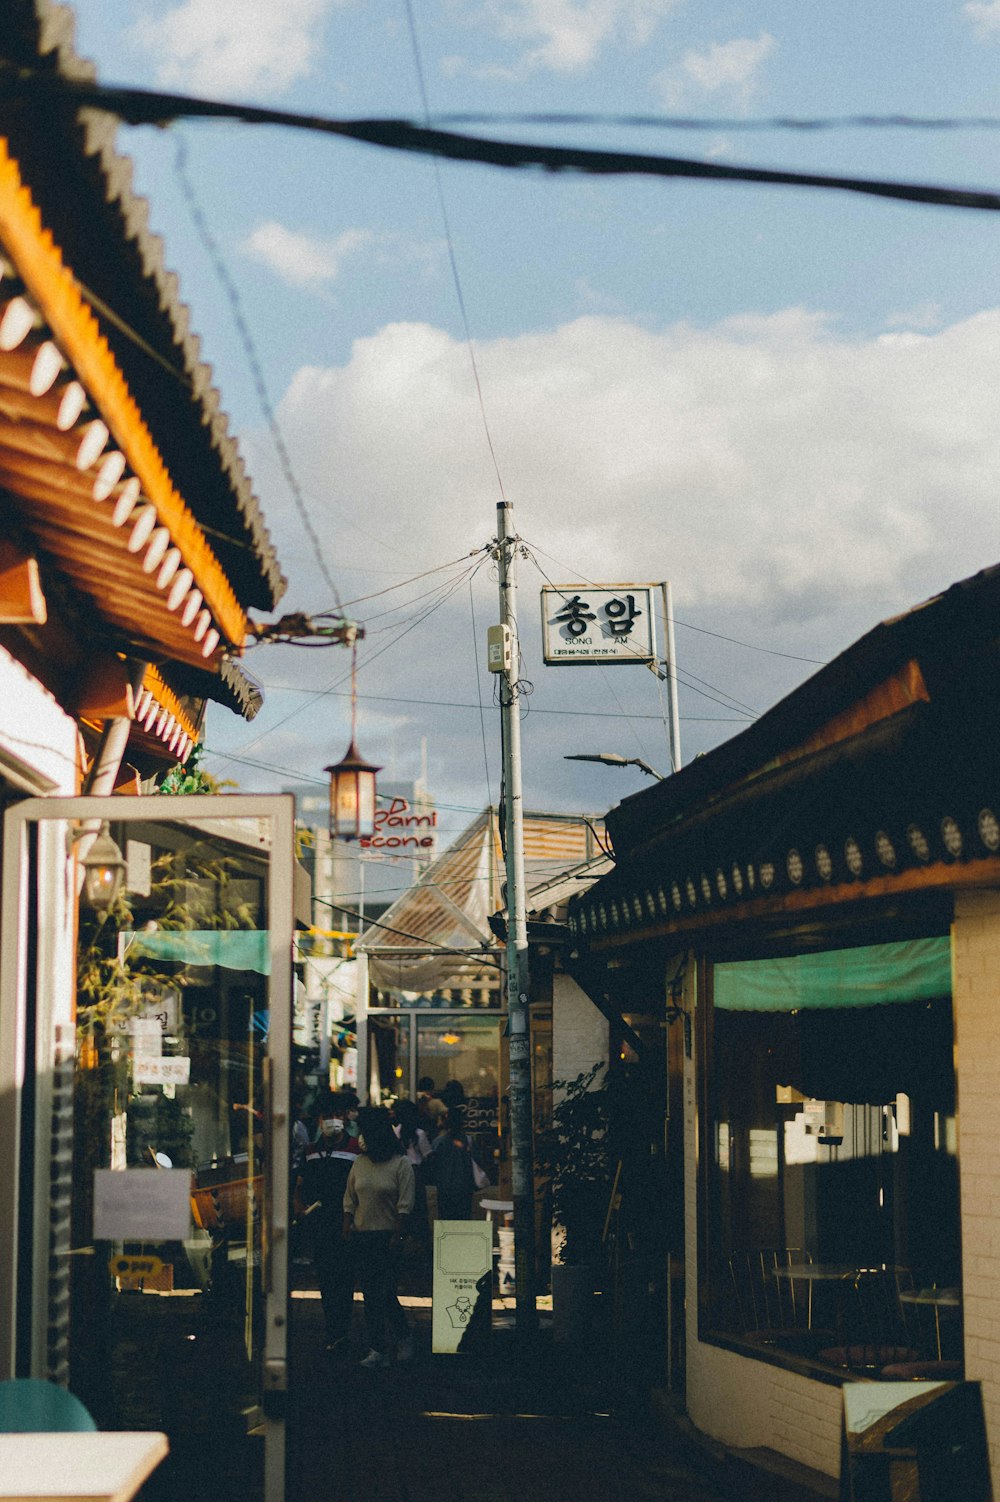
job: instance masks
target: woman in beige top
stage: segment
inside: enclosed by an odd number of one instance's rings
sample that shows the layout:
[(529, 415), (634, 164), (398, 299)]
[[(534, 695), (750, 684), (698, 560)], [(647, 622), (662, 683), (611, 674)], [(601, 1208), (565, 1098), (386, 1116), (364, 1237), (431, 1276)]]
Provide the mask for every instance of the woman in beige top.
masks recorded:
[(368, 1107), (359, 1113), (361, 1151), (351, 1170), (343, 1198), (343, 1237), (352, 1241), (357, 1273), (364, 1298), (365, 1323), (370, 1349), (360, 1364), (367, 1368), (389, 1366), (393, 1358), (406, 1361), (413, 1356), (412, 1338), (406, 1317), (396, 1295), (398, 1257), (406, 1222), (413, 1208), (415, 1192), (414, 1173), (393, 1130), (390, 1114), (386, 1109)]

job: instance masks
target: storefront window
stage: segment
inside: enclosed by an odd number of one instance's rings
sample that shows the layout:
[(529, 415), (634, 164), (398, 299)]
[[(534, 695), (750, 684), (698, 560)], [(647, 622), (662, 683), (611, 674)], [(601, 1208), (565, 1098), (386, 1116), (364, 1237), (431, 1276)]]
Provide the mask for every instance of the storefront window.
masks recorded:
[(702, 1056), (705, 1141), (701, 1332), (736, 1338), (772, 1352), (778, 1350), (879, 1374), (884, 1367), (959, 1356), (960, 1251), (949, 939), (942, 937), (708, 967)]
[(473, 1141), (473, 1151), (479, 1162), (492, 1176), (500, 1130), (500, 1024), (496, 1018), (459, 1015), (446, 1018), (421, 1016), (417, 1017), (417, 1079), (431, 1078), (438, 1093), (453, 1081), (453, 1090), (461, 1086), (463, 1115), (466, 1129)]

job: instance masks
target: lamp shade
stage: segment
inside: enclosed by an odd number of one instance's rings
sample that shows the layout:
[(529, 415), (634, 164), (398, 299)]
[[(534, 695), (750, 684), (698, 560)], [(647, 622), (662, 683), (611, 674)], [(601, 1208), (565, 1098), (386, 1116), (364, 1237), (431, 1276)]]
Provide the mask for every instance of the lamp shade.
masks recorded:
[(99, 912), (107, 912), (113, 904), (120, 890), (125, 874), (126, 864), (119, 848), (110, 834), (108, 821), (104, 821), (96, 838), (83, 859), (84, 877), (84, 896), (89, 905)]
[(360, 756), (353, 739), (342, 761), (324, 768), (330, 778), (330, 833), (333, 838), (345, 840), (367, 838), (373, 834), (376, 799), (376, 776), (381, 768), (367, 762)]

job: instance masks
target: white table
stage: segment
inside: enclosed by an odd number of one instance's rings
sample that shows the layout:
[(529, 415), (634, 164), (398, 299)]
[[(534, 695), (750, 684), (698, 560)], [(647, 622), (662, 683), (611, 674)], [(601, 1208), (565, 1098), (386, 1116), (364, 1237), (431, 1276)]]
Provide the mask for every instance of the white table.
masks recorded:
[(846, 1264), (807, 1263), (793, 1263), (776, 1267), (774, 1273), (775, 1279), (784, 1279), (790, 1282), (803, 1281), (807, 1282), (807, 1329), (812, 1330), (813, 1306), (813, 1284), (819, 1282), (846, 1283), (857, 1276), (857, 1269)]
[(167, 1435), (157, 1432), (92, 1432), (0, 1433), (0, 1498), (5, 1502), (128, 1502), (168, 1452)]
[(945, 1308), (956, 1309), (961, 1306), (961, 1290), (957, 1287), (948, 1287), (940, 1288), (934, 1286), (918, 1290), (905, 1290), (899, 1293), (900, 1302), (913, 1306), (932, 1306), (934, 1311), (934, 1319), (937, 1359), (942, 1360), (942, 1347), (940, 1323), (940, 1309)]

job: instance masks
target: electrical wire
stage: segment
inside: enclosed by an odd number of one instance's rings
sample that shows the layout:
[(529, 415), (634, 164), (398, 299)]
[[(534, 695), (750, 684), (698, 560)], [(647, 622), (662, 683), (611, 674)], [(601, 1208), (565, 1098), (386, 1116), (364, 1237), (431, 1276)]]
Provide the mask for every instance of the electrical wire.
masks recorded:
[[(756, 718), (757, 712), (733, 699), (726, 692), (701, 679), (694, 680), (696, 676), (681, 669), (674, 663), (673, 668), (679, 682), (692, 692), (699, 695), (728, 709), (736, 708), (752, 719)], [(561, 592), (567, 587), (555, 585), (538, 561), (533, 549), (529, 544), (526, 555), (533, 563), (550, 588)], [(625, 649), (633, 652), (638, 661), (647, 662), (648, 658), (637, 651), (626, 640)], [(592, 581), (584, 579), (580, 581), (591, 588), (600, 588)], [(569, 567), (558, 560), (552, 559), (562, 567)], [(705, 688), (698, 687), (697, 683), (705, 683)], [(552, 555), (542, 554), (548, 558)]]
[(314, 527), (294, 470), (269, 394), (262, 364), (242, 306), (241, 298), (217, 242), (210, 229), (187, 170), (187, 143), (180, 134), (176, 141), (174, 164), (176, 174), (195, 229), (229, 303), (255, 391), (278, 457), (282, 473), (303, 526), (313, 548), (317, 566), (339, 609), (339, 592), (325, 558), (320, 538)]
[[(339, 119), (186, 96), (163, 91), (110, 85), (5, 63), (0, 64), (0, 93), (8, 98), (29, 95), (36, 105), (87, 107), (108, 111), (130, 125), (167, 125), (183, 119), (229, 119), (245, 123), (287, 126), (331, 135), (385, 149), (449, 160), (512, 169), (529, 168), (601, 176), (634, 175), (708, 182), (803, 187), (853, 193), (895, 201), (992, 212), (1000, 212), (1000, 193), (843, 175), (793, 171), (645, 153), (566, 147), (481, 137), (441, 130), (402, 119)], [(974, 117), (965, 127), (996, 128), (991, 117)], [(946, 128), (942, 121), (934, 128), (929, 122), (920, 129)], [(900, 129), (909, 117), (895, 117)]]
[[(465, 581), (467, 577), (473, 577), (486, 560), (482, 558), (456, 581), (451, 583), (434, 604), (428, 607), (390, 641), (366, 656), (358, 664), (359, 671), (388, 651), (444, 604)], [(318, 690), (311, 691), (305, 703), (298, 706), (259, 734), (243, 747), (244, 752), (252, 750), (277, 730), (296, 718), (320, 698), (350, 678), (349, 670)], [(225, 753), (218, 753), (224, 761), (237, 759)]]
[(427, 577), (466, 562), (470, 558), (483, 551), (481, 547), (448, 562), (424, 571), (403, 580), (398, 583), (373, 593), (344, 601), (341, 608), (345, 610), (355, 605), (366, 602), (405, 587), (409, 584), (418, 582)]
[[(491, 433), (463, 291), (459, 274), (453, 239), (441, 177), (439, 160), (435, 158), (433, 162), (437, 195), (453, 281), (467, 347), (486, 441), (492, 461), (501, 499), (505, 499), (503, 481)], [(430, 120), (429, 103), (414, 13), (411, 0), (404, 0), (416, 75), (426, 123)]]
[(478, 654), (478, 631), (476, 621), (472, 580), (469, 579), (469, 589), (474, 675), (477, 690), (478, 706), (484, 769), (484, 778), (487, 794), (487, 806), (493, 805), (486, 731), (485, 712), (482, 696)]
[(768, 648), (746, 642), (706, 628), (695, 626), (691, 623), (679, 620), (675, 615), (674, 622), (675, 626), (680, 626), (697, 633), (707, 635), (763, 654), (775, 656), (818, 666), (826, 666), (828, 660), (821, 660)]

